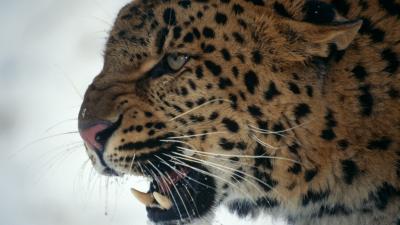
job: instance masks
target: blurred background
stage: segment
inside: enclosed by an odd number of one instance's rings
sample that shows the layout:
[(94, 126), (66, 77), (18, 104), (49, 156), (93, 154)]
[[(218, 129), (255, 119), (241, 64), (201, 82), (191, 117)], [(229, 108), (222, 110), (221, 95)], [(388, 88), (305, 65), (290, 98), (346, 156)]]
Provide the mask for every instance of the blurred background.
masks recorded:
[[(146, 181), (132, 177), (120, 179), (107, 179), (96, 174), (89, 163), (81, 141), (77, 132), (77, 115), (84, 91), (96, 74), (102, 69), (102, 50), (109, 30), (118, 11), (129, 0), (19, 0), (9, 1), (1, 0), (0, 5), (0, 149), (0, 225), (85, 225), (89, 224), (104, 225), (137, 225), (146, 224), (146, 211), (130, 194), (130, 187), (135, 187), (144, 191), (148, 186)], [(280, 225), (284, 223), (267, 218), (260, 218), (255, 222), (241, 220), (227, 213), (225, 209), (219, 209), (215, 224), (232, 225), (267, 224)]]

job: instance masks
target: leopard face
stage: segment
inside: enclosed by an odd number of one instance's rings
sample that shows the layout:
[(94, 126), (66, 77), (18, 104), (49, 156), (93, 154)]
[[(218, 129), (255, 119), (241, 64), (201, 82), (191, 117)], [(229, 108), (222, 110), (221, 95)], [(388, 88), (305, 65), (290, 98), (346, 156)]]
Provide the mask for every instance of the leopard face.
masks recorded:
[[(362, 24), (359, 19), (349, 20), (339, 14), (331, 4), (315, 1), (275, 2), (228, 0), (170, 0), (166, 1), (144, 0), (130, 3), (121, 9), (106, 45), (103, 69), (88, 88), (79, 115), (79, 128), (94, 167), (102, 174), (113, 176), (133, 175), (150, 177), (152, 181), (148, 193), (133, 192), (147, 207), (149, 220), (157, 224), (209, 224), (215, 209), (222, 202), (241, 215), (255, 214), (259, 211), (277, 209), (292, 221), (303, 213), (312, 214), (317, 203), (330, 199), (330, 186), (340, 189), (347, 183), (353, 183), (366, 163), (350, 158), (357, 153), (332, 153), (332, 149), (346, 148), (357, 140), (347, 135), (351, 127), (341, 127), (339, 120), (354, 112), (360, 115), (355, 120), (357, 130), (369, 106), (368, 99), (360, 99), (358, 105), (348, 102), (350, 111), (344, 110), (337, 97), (342, 90), (336, 79), (325, 78), (335, 64), (334, 53), (342, 53), (351, 46)], [(382, 135), (376, 141), (394, 147), (398, 132), (390, 136)], [(330, 172), (339, 165), (338, 177), (344, 177), (339, 183), (333, 180), (337, 174)], [(367, 133), (370, 142), (375, 134)], [(395, 113), (398, 107), (385, 112)]]

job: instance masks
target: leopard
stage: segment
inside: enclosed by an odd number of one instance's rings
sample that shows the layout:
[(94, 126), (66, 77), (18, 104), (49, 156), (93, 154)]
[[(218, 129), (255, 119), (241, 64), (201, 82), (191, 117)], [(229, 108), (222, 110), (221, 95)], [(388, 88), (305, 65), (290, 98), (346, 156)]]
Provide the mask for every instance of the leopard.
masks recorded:
[(87, 88), (78, 116), (78, 127), (89, 157), (98, 172), (109, 177), (140, 176), (150, 180), (149, 190), (145, 193), (132, 188), (132, 193), (146, 208), (149, 223), (158, 225), (199, 224), (212, 224), (219, 206), (224, 206), (232, 213), (242, 218), (255, 218), (264, 215), (280, 218), (292, 225), (400, 225), (400, 1), (393, 0), (136, 0), (129, 3), (120, 10), (105, 45), (103, 68)]

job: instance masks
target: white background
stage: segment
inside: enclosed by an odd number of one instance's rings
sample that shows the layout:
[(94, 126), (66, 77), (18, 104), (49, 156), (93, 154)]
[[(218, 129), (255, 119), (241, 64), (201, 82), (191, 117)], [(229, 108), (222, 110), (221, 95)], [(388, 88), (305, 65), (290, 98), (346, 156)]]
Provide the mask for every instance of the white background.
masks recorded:
[[(0, 156), (0, 225), (85, 225), (89, 224), (104, 225), (137, 225), (146, 224), (146, 211), (130, 194), (129, 190), (132, 186), (145, 190), (147, 182), (132, 177), (117, 181), (98, 176), (92, 169), (82, 146), (77, 130), (77, 114), (83, 93), (93, 78), (101, 69), (103, 45), (117, 12), (128, 0), (0, 0)], [(216, 224), (232, 225), (283, 224), (268, 218), (260, 218), (257, 223), (239, 219), (229, 214), (224, 209), (219, 209)]]

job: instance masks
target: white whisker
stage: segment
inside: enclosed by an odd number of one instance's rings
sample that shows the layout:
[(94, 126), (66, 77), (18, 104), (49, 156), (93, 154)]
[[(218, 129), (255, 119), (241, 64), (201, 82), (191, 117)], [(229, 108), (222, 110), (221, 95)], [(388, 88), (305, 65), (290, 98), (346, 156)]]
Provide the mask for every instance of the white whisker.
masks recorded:
[(232, 103), (232, 101), (224, 99), (213, 99), (215, 100), (211, 100), (204, 103), (189, 110), (181, 114), (176, 116), (168, 121), (171, 121), (176, 120), (176, 119), (181, 117), (187, 115), (187, 114), (192, 112), (209, 104), (219, 101), (223, 101), (227, 102)]

